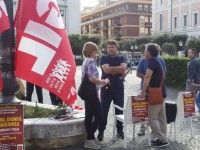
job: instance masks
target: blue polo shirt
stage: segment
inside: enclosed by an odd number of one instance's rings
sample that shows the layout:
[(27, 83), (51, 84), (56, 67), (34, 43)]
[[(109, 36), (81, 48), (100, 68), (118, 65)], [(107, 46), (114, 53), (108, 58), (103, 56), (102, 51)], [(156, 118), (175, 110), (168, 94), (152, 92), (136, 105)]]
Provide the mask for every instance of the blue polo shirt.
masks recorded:
[(194, 83), (199, 83), (199, 72), (198, 68), (199, 70), (198, 65), (199, 65), (196, 59), (194, 58), (196, 57), (192, 57), (189, 61), (187, 65), (187, 73), (188, 77), (187, 81), (191, 81), (194, 80)]
[[(106, 54), (102, 56), (101, 55), (100, 62), (100, 66), (104, 65), (105, 64), (109, 64), (109, 66), (114, 67), (120, 66), (122, 62), (123, 63), (126, 63), (125, 58), (123, 56), (116, 54), (116, 56), (114, 57), (112, 57), (107, 54)], [(124, 79), (122, 75), (120, 74), (105, 74), (105, 73), (102, 69), (102, 79), (104, 79), (109, 78), (110, 80), (111, 85), (112, 89), (124, 89)]]
[[(138, 73), (142, 73), (142, 74), (146, 75), (146, 71), (148, 66), (148, 60), (144, 59), (146, 58), (141, 58), (138, 65), (137, 70)], [(161, 57), (157, 57), (157, 58), (159, 61), (162, 67), (162, 68), (166, 74), (166, 66), (164, 61)], [(162, 89), (163, 87), (163, 97), (166, 98), (167, 97), (165, 81), (164, 79), (163, 85)], [(143, 86), (143, 80), (141, 80), (141, 90)]]

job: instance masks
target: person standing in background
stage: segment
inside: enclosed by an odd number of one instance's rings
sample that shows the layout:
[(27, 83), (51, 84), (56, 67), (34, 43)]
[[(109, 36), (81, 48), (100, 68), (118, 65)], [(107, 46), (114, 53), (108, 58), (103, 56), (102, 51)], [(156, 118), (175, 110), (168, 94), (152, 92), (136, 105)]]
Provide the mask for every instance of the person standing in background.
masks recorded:
[(198, 89), (198, 87), (197, 86), (193, 86), (193, 84), (198, 84), (200, 83), (199, 80), (199, 70), (200, 72), (199, 68), (200, 69), (198, 61), (196, 60), (197, 50), (194, 48), (192, 48), (188, 50), (188, 56), (190, 59), (187, 65), (187, 75), (188, 77), (186, 83), (186, 91), (194, 91), (196, 93)]
[(50, 97), (52, 105), (62, 106), (63, 105), (63, 101), (57, 96), (53, 93), (51, 92), (49, 92)]
[(43, 103), (43, 99), (42, 88), (27, 81), (26, 84), (26, 100), (30, 102), (31, 102), (32, 98), (33, 91), (34, 89), (34, 85), (36, 90), (38, 101), (39, 103)]

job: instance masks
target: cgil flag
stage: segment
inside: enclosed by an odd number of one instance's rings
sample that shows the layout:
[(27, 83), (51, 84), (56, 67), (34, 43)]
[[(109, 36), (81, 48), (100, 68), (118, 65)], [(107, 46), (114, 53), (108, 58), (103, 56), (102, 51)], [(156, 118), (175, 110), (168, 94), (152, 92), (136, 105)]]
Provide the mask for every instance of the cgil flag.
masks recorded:
[(9, 29), (10, 28), (10, 24), (7, 11), (6, 6), (4, 0), (0, 0), (0, 33), (4, 32), (4, 31)]
[(63, 100), (65, 104), (70, 105), (74, 103), (77, 97), (76, 93), (75, 82), (75, 77), (76, 67), (74, 58), (70, 44), (68, 38), (58, 6), (56, 0), (20, 0), (15, 21), (15, 25), (17, 29), (17, 43), (15, 63), (16, 69), (16, 76), (20, 78), (42, 87), (55, 94)]

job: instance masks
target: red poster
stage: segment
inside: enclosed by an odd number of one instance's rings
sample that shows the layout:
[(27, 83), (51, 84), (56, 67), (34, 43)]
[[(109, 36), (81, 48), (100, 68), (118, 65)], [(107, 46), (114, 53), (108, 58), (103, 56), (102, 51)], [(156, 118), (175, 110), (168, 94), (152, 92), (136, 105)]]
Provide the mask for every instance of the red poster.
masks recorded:
[(195, 105), (194, 101), (195, 97), (195, 93), (193, 92), (185, 92), (184, 94), (183, 92), (184, 106), (184, 117), (187, 118), (195, 115)]
[(7, 11), (6, 6), (4, 0), (0, 0), (0, 33), (6, 31), (4, 30), (8, 30), (10, 28), (10, 24)]
[(73, 104), (77, 97), (76, 96), (75, 78), (76, 66), (74, 58), (72, 51), (61, 15), (56, 0), (19, 0), (19, 6), (17, 11), (17, 15), (15, 21), (15, 25), (17, 29), (17, 41), (16, 60), (16, 76), (20, 78), (42, 87), (55, 94), (59, 97), (68, 105)]
[(144, 122), (148, 122), (148, 102), (147, 98), (138, 98), (134, 96), (132, 96), (132, 119), (134, 123)]
[(24, 128), (23, 124), (24, 120), (23, 113), (23, 105), (0, 105), (0, 150), (24, 150)]

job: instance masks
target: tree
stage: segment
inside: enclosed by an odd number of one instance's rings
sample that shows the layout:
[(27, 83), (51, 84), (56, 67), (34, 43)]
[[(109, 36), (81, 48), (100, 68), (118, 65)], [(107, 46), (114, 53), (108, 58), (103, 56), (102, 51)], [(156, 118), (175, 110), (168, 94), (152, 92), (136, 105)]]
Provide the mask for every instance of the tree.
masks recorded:
[(173, 43), (164, 43), (162, 46), (162, 50), (163, 52), (168, 54), (171, 55), (176, 55), (177, 48), (175, 44)]

